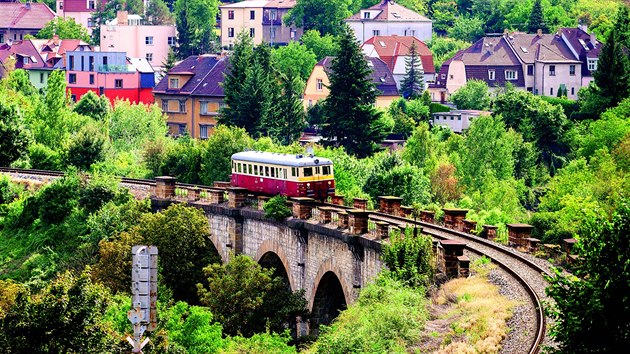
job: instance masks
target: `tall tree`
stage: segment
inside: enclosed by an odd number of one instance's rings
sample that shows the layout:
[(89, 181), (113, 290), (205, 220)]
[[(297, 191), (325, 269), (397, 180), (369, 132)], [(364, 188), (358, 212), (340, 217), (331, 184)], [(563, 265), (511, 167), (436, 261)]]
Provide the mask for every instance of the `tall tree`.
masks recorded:
[(250, 68), (254, 60), (254, 48), (252, 40), (245, 31), (241, 31), (237, 36), (233, 50), (229, 57), (229, 69), (224, 79), (223, 85), (225, 107), (221, 109), (221, 113), (219, 119), (219, 123), (233, 126), (244, 127), (247, 125), (241, 108), (241, 101), (246, 99), (247, 92), (244, 89), (244, 84), (247, 76), (247, 72)]
[(309, 30), (304, 33), (300, 40), (307, 48), (315, 54), (317, 62), (327, 56), (334, 56), (338, 49), (338, 44), (333, 35), (327, 34), (323, 36), (316, 30)]
[(173, 16), (165, 2), (162, 0), (151, 0), (146, 10), (146, 19), (149, 24), (154, 25), (171, 25), (174, 21)]
[(74, 111), (82, 115), (91, 117), (95, 119), (101, 121), (105, 119), (109, 112), (110, 108), (110, 103), (109, 99), (105, 96), (100, 96), (96, 95), (93, 91), (89, 91), (85, 94), (84, 94), (74, 108)]
[(277, 104), (277, 108), (278, 112), (276, 122), (269, 130), (270, 136), (274, 138), (284, 145), (289, 145), (298, 139), (303, 131), (306, 125), (304, 108), (301, 100), (301, 96), (303, 91), (304, 85), (298, 76), (281, 75), (280, 78), (282, 91)]
[(614, 30), (618, 35), (618, 39), (619, 43), (626, 48), (630, 49), (630, 3), (620, 4), (616, 16), (615, 21)]
[(490, 108), (491, 100), (487, 83), (484, 80), (468, 80), (465, 85), (458, 89), (451, 97), (451, 99), (458, 109), (464, 109), (485, 110)]
[(340, 49), (337, 56), (333, 59), (329, 73), (330, 85), (330, 92), (325, 101), (325, 122), (323, 126), (323, 135), (327, 144), (343, 146), (350, 153), (362, 157), (370, 155), (379, 149), (376, 143), (381, 142), (385, 135), (379, 121), (381, 113), (374, 108), (377, 95), (377, 91), (371, 77), (372, 72), (363, 53), (350, 28), (346, 24), (338, 40)]
[(601, 97), (610, 99), (608, 107), (616, 106), (623, 99), (630, 96), (630, 61), (621, 44), (615, 31), (611, 31), (606, 42), (601, 50), (598, 62), (597, 69), (594, 73), (595, 82), (600, 90)]
[(353, 14), (348, 10), (352, 4), (352, 0), (297, 0), (296, 5), (289, 12), (284, 20), (287, 25), (295, 25), (302, 28), (306, 31), (313, 29), (318, 30), (322, 35), (331, 34), (339, 34), (342, 28), (343, 20)]
[(28, 148), (29, 140), (29, 136), (21, 121), (21, 117), (18, 110), (12, 106), (8, 106), (4, 103), (0, 101), (0, 166), (9, 166), (12, 162), (25, 155)]
[(179, 46), (178, 55), (180, 59), (193, 55), (208, 53), (216, 49), (215, 41), (216, 37), (213, 31), (216, 23), (216, 19), (218, 12), (218, 0), (177, 0), (174, 4), (177, 29), (179, 36), (178, 42)]
[(401, 84), (401, 91), (405, 99), (414, 99), (419, 97), (425, 89), (424, 74), (419, 56), (417, 50), (417, 46), (414, 40), (410, 48), (409, 57), (405, 59), (406, 69), (406, 74)]
[(547, 25), (545, 21), (542, 7), (541, 0), (535, 0), (535, 1), (532, 7), (528, 24), (528, 31), (531, 33), (536, 33), (538, 29), (541, 29), (545, 34), (548, 30)]
[(554, 305), (549, 312), (555, 323), (550, 334), (557, 340), (559, 346), (556, 351), (566, 353), (592, 353), (596, 352), (611, 353), (630, 344), (630, 323), (627, 319), (630, 315), (630, 260), (630, 199), (622, 200), (611, 220), (597, 220), (588, 224), (584, 229), (579, 231), (577, 249), (580, 257), (574, 267), (573, 275), (566, 276), (559, 271), (550, 279), (550, 286), (546, 289), (547, 294), (555, 300)]
[(51, 39), (54, 35), (58, 35), (60, 39), (80, 39), (86, 42), (90, 42), (90, 36), (87, 29), (82, 24), (75, 22), (74, 18), (68, 17), (69, 18), (56, 17), (45, 25), (36, 35), (36, 38), (43, 39)]

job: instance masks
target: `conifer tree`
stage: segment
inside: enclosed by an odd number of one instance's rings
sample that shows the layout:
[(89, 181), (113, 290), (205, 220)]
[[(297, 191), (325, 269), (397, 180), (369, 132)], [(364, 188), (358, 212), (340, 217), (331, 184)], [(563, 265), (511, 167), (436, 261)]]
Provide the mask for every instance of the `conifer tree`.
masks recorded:
[(343, 146), (349, 153), (362, 157), (368, 156), (378, 150), (377, 144), (385, 137), (382, 128), (379, 124), (380, 113), (374, 107), (377, 95), (377, 91), (371, 79), (371, 70), (349, 26), (344, 26), (342, 33), (338, 38), (339, 46), (338, 56), (333, 59), (329, 73), (330, 85), (330, 92), (324, 103), (324, 114), (323, 135), (326, 144), (331, 145)]
[(614, 30), (618, 35), (618, 39), (619, 43), (626, 48), (630, 49), (630, 4), (626, 5), (621, 4), (616, 15)]
[(608, 107), (616, 106), (623, 99), (630, 96), (630, 60), (619, 42), (615, 31), (611, 31), (606, 42), (603, 46), (600, 53), (597, 68), (593, 75), (595, 79), (595, 82), (600, 89), (600, 94), (602, 98), (607, 98), (610, 102)]
[(401, 84), (401, 91), (404, 98), (409, 99), (415, 99), (419, 97), (425, 89), (424, 74), (421, 64), (420, 58), (417, 51), (417, 46), (414, 40), (410, 48), (409, 56), (406, 60), (406, 74)]
[(289, 76), (281, 75), (280, 79), (281, 83), (282, 91), (277, 104), (278, 116), (275, 123), (270, 129), (270, 135), (284, 145), (288, 145), (297, 140), (300, 136), (306, 125), (304, 108), (301, 101), (301, 97), (304, 86), (298, 75)]
[(229, 125), (243, 127), (244, 123), (241, 117), (241, 108), (240, 101), (246, 93), (243, 88), (247, 75), (247, 71), (253, 61), (253, 43), (251, 38), (243, 31), (237, 35), (233, 50), (229, 57), (229, 69), (223, 81), (223, 88), (225, 96), (224, 101), (226, 105), (220, 112), (219, 123)]
[(535, 0), (530, 15), (528, 26), (528, 31), (531, 33), (536, 33), (539, 28), (544, 33), (548, 32), (544, 17), (543, 11), (541, 3), (541, 0)]

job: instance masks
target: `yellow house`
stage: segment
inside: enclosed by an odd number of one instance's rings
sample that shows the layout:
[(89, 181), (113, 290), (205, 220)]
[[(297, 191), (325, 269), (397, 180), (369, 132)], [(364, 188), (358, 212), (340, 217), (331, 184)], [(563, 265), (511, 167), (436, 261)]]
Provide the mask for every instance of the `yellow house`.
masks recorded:
[(270, 1), (266, 0), (249, 0), (220, 6), (221, 16), (221, 46), (230, 49), (233, 45), (239, 32), (245, 31), (252, 39), (255, 46), (263, 42), (263, 7)]
[(154, 88), (155, 101), (168, 117), (169, 134), (173, 136), (180, 136), (188, 133), (191, 137), (204, 139), (211, 135), (213, 130), (217, 123), (220, 108), (224, 106), (224, 94), (221, 86), (224, 76), (223, 74), (228, 64), (228, 58), (206, 55), (189, 57), (170, 69), (164, 77)]
[[(396, 84), (391, 71), (383, 61), (376, 57), (366, 57), (368, 64), (372, 69), (372, 80), (379, 92), (375, 104), (377, 108), (386, 108), (390, 105), (392, 101), (400, 97)], [(306, 110), (311, 107), (317, 102), (326, 98), (329, 93), (328, 87), (330, 83), (328, 76), (333, 58), (334, 57), (326, 57), (316, 64), (309, 77), (306, 84), (303, 96), (303, 103)]]

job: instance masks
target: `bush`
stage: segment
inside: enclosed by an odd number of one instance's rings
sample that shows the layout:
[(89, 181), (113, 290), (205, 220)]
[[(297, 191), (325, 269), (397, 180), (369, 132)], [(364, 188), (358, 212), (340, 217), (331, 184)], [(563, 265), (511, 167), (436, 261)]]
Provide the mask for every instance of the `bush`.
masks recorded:
[(79, 187), (79, 179), (75, 176), (68, 176), (59, 179), (42, 189), (37, 195), (38, 213), (40, 219), (47, 224), (56, 224), (62, 222), (72, 211), (77, 204), (78, 191)]
[(88, 170), (92, 164), (104, 160), (105, 156), (105, 148), (106, 140), (104, 134), (94, 125), (87, 125), (81, 129), (81, 130), (71, 141), (67, 151), (66, 158), (67, 163), (84, 171)]
[(279, 195), (270, 199), (264, 204), (263, 208), (265, 212), (265, 216), (277, 220), (282, 220), (292, 215), (292, 211), (287, 205), (287, 197)]
[(555, 105), (558, 105), (562, 107), (567, 118), (571, 118), (574, 114), (580, 111), (579, 103), (576, 101), (568, 99), (565, 96), (564, 98), (544, 96), (540, 96), (543, 100)]
[(429, 107), (430, 108), (430, 112), (431, 114), (439, 112), (450, 112), (450, 108), (449, 107), (438, 103), (432, 102)]
[(384, 246), (382, 256), (385, 263), (391, 272), (393, 278), (406, 284), (412, 286), (427, 286), (433, 278), (434, 270), (433, 265), (432, 238), (426, 235), (416, 234), (418, 229), (406, 228), (404, 234), (392, 235), (390, 244)]
[(40, 144), (34, 144), (29, 147), (28, 155), (30, 160), (31, 168), (35, 169), (48, 170), (58, 170), (62, 169), (62, 165), (61, 158), (60, 154), (52, 149), (44, 145)]

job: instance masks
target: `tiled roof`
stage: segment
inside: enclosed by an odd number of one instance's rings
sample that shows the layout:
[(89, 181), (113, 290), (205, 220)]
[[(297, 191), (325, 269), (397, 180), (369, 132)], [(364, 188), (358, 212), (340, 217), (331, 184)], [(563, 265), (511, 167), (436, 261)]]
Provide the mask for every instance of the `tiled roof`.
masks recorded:
[[(97, 10), (93, 9), (88, 9), (88, 2), (85, 0), (64, 0), (64, 7), (63, 11), (66, 12), (94, 12)], [(107, 0), (100, 0), (103, 5), (107, 3)], [(96, 0), (97, 4), (99, 0)]]
[(23, 57), (28, 57), (32, 60), (29, 60), (29, 64), (24, 65), (19, 59), (16, 63), (16, 68), (22, 68), (26, 69), (35, 68), (43, 68), (46, 66), (43, 60), (38, 51), (30, 40), (13, 41), (12, 45), (4, 44), (0, 45), (0, 62), (4, 62), (6, 58), (7, 58), (13, 54)]
[(55, 16), (54, 12), (45, 4), (41, 3), (35, 3), (23, 4), (19, 2), (14, 3), (0, 2), (0, 28), (31, 29), (40, 29), (44, 27), (46, 23), (52, 20)]
[[(228, 58), (220, 58), (215, 56), (203, 55), (201, 56), (191, 56), (176, 64), (159, 83), (155, 87), (153, 92), (158, 93), (173, 94), (212, 95), (223, 96), (223, 90), (220, 85), (223, 81), (223, 74), (227, 66)], [(168, 89), (168, 76), (171, 74), (188, 74), (192, 76), (182, 88), (178, 89)]]
[(558, 32), (567, 42), (570, 47), (572, 47), (582, 63), (581, 67), (582, 75), (585, 76), (592, 76), (592, 74), (588, 68), (588, 60), (589, 58), (593, 59), (598, 58), (602, 47), (602, 43), (598, 41), (594, 35), (589, 34), (580, 28), (561, 28)]
[(260, 8), (265, 7), (265, 5), (270, 1), (266, 0), (248, 0), (246, 1), (242, 1), (230, 4), (228, 4), (220, 6), (220, 8)]
[(561, 62), (576, 61), (577, 59), (559, 35), (551, 34), (541, 34), (543, 35), (520, 33), (513, 33), (503, 37), (511, 46), (524, 63), (528, 64), (532, 64), (536, 61), (551, 62)]
[(409, 56), (412, 43), (416, 42), (417, 51), (420, 56), (424, 72), (427, 73), (435, 73), (435, 70), (432, 53), (425, 43), (417, 38), (412, 36), (401, 36), (394, 35), (390, 36), (375, 36), (367, 40), (363, 45), (369, 44), (373, 45), (375, 50), (380, 58), (387, 64), (389, 68), (393, 71), (397, 56)]
[(267, 2), (267, 4), (263, 6), (266, 8), (291, 8), (295, 7), (296, 3), (296, 0), (274, 0)]
[[(382, 59), (374, 57), (366, 57), (366, 60), (370, 60), (370, 66), (372, 69), (372, 73), (371, 78), (377, 89), (381, 92), (380, 96), (395, 96), (399, 95), (392, 72)], [(329, 72), (333, 61), (334, 57), (326, 57), (317, 63), (317, 65), (323, 66), (326, 72)]]
[(431, 22), (431, 20), (405, 7), (398, 4), (391, 0), (385, 0), (367, 9), (368, 10), (377, 10), (381, 11), (377, 16), (367, 19), (362, 18), (360, 11), (346, 19), (346, 21), (379, 21), (402, 22), (412, 21)]

